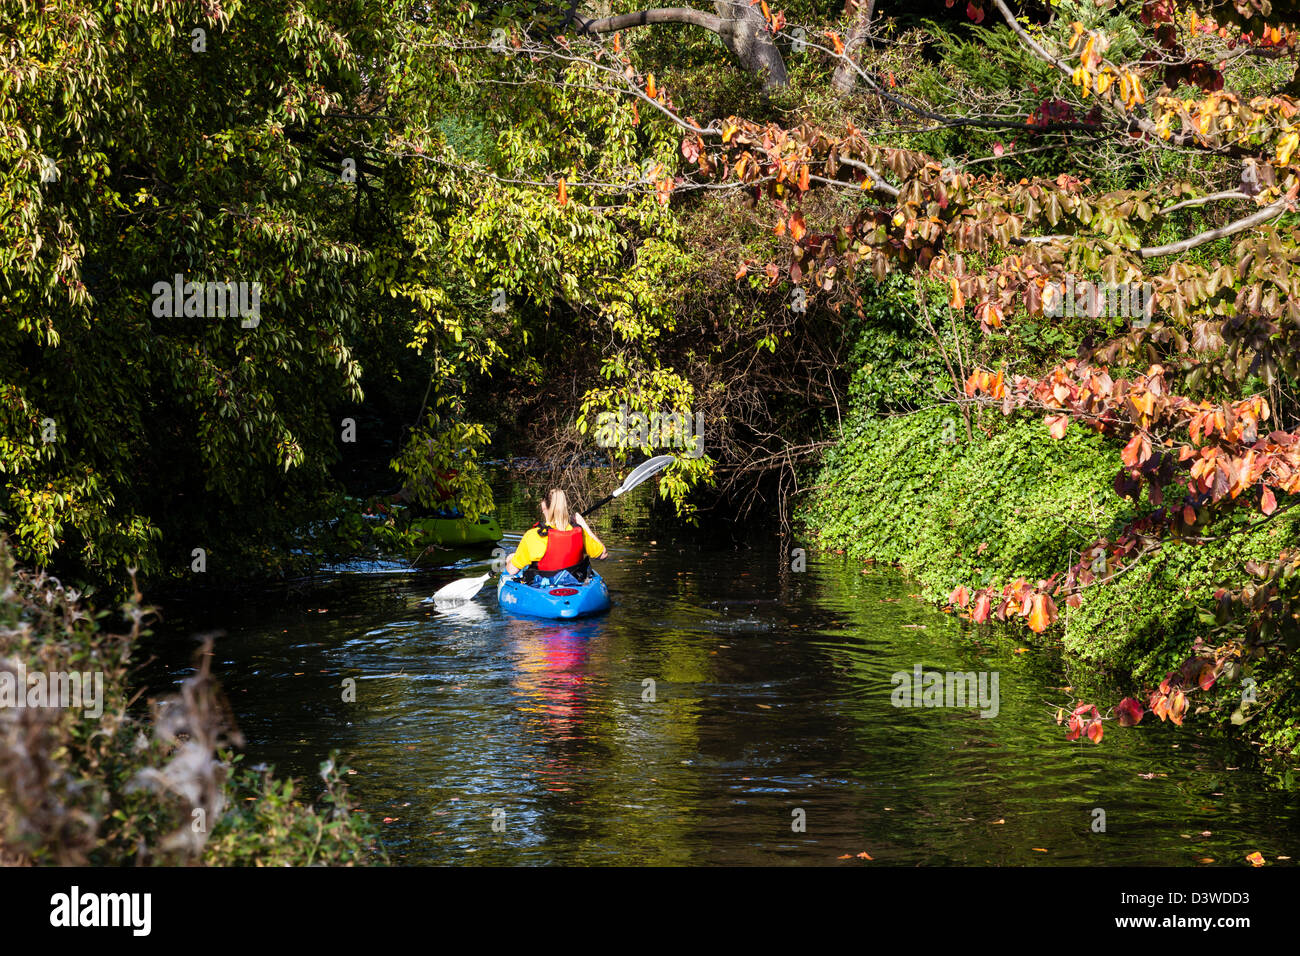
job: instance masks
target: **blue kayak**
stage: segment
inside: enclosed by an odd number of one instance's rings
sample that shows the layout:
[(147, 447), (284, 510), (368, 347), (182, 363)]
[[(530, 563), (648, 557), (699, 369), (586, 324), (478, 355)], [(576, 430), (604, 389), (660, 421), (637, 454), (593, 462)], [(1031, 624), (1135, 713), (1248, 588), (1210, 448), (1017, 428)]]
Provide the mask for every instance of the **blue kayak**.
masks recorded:
[(609, 609), (611, 605), (608, 589), (600, 575), (594, 571), (582, 586), (553, 585), (543, 577), (536, 579), (541, 586), (530, 585), (503, 573), (498, 583), (498, 600), (501, 607), (515, 614), (546, 618), (563, 619), (599, 614)]

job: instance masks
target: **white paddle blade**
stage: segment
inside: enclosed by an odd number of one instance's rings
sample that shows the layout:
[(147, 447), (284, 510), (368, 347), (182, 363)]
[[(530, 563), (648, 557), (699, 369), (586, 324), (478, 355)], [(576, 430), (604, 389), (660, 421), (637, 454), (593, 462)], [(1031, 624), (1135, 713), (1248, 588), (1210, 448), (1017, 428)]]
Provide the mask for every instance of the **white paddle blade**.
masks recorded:
[(432, 600), (436, 603), (445, 603), (467, 601), (472, 599), (479, 591), (490, 576), (490, 572), (478, 577), (464, 579), (450, 583), (439, 590), (434, 594)]
[(614, 493), (616, 497), (632, 489), (666, 468), (676, 460), (672, 455), (661, 455), (647, 460), (632, 471), (624, 481), (618, 490)]

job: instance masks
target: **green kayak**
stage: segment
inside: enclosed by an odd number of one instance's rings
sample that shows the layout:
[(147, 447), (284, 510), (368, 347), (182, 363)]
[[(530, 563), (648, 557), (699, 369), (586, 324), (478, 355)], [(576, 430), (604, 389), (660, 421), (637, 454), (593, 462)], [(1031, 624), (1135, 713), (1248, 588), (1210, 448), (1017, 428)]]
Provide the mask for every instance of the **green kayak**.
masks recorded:
[(410, 525), (412, 529), (420, 531), (425, 539), (431, 543), (451, 546), (495, 543), (503, 536), (497, 518), (486, 514), (474, 521), (464, 516), (454, 517), (429, 517), (412, 519)]

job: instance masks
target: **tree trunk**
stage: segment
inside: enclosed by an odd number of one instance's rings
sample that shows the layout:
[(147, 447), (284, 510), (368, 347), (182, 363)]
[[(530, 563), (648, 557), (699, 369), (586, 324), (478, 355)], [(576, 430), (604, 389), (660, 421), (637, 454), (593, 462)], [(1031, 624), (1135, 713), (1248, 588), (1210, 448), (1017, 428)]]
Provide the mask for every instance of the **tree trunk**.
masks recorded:
[[(852, 57), (864, 42), (874, 16), (874, 8), (876, 0), (847, 0), (846, 10), (854, 14), (854, 21), (845, 45), (845, 56)], [(858, 74), (848, 62), (841, 61), (836, 67), (832, 77), (832, 87), (841, 96), (851, 93), (856, 85)]]
[(723, 25), (719, 35), (725, 44), (737, 57), (746, 70), (755, 75), (764, 75), (764, 89), (769, 90), (787, 87), (788, 79), (783, 59), (767, 30), (767, 24), (756, 6), (751, 6), (744, 0), (714, 0), (714, 6)]

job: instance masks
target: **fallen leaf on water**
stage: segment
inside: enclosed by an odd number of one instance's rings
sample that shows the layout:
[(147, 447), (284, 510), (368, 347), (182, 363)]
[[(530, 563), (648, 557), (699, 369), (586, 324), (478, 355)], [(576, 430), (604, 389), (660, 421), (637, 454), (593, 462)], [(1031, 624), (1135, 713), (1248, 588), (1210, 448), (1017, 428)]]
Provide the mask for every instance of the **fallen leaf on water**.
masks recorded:
[(1005, 824), (1006, 820), (1001, 818), (991, 822), (992, 825), (1000, 825)]
[(1045, 853), (1048, 852), (1047, 849), (1043, 848), (1030, 848), (1035, 852), (1041, 852)]
[(755, 705), (758, 707), (764, 709), (771, 709), (771, 705), (764, 704), (759, 704)]
[(845, 854), (836, 858), (842, 860), (851, 859), (853, 858), (851, 854)]
[(1247, 856), (1246, 860), (1256, 867), (1264, 866), (1266, 862), (1260, 852), (1256, 851)]
[(1205, 864), (1213, 863), (1215, 862), (1214, 858), (1206, 857), (1198, 858), (1198, 862)]
[(1281, 855), (1276, 858), (1276, 859), (1281, 860), (1289, 860), (1292, 858), (1289, 856)]
[(398, 822), (398, 818), (389, 817), (385, 817), (382, 821), (386, 824), (396, 822)]
[(1212, 835), (1212, 831), (1206, 830), (1205, 831), (1201, 831), (1201, 836), (1207, 837)]
[(1028, 652), (1029, 648), (1018, 648), (1013, 651), (1013, 653), (1020, 654)]
[(857, 854), (857, 858), (869, 860), (873, 859), (869, 854), (864, 851)]

